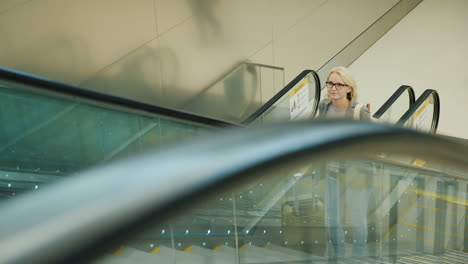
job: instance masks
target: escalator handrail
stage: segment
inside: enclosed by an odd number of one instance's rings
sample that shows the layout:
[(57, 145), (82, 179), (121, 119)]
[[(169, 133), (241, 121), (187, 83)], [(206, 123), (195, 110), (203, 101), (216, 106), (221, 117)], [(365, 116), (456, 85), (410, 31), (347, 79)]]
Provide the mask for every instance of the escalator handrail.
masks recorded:
[(437, 132), (440, 114), (440, 100), (437, 90), (427, 89), (422, 93), (416, 101), (403, 115), (396, 124), (400, 126), (403, 126), (419, 109), (427, 99), (431, 96), (433, 96), (434, 100), (434, 107), (432, 119), (431, 126), (429, 133), (434, 134)]
[(314, 106), (312, 110), (311, 116), (315, 116), (317, 110), (318, 102), (320, 99), (321, 90), (320, 85), (320, 80), (318, 75), (316, 71), (312, 70), (304, 70), (299, 74), (282, 89), (256, 111), (253, 113), (243, 121), (242, 120), (241, 124), (248, 125), (259, 117), (269, 109), (280, 99), (300, 82), (304, 78), (311, 73), (314, 78), (315, 84), (315, 91)]
[[(69, 84), (52, 80), (31, 74), (26, 73), (3, 67), (0, 67), (0, 80), (27, 85), (31, 88), (50, 91), (62, 94), (69, 95), (109, 104), (146, 112), (150, 114), (159, 115), (214, 127), (236, 127), (248, 124), (260, 116), (279, 100), (285, 94), (290, 90), (301, 80), (310, 73), (314, 76), (316, 89), (315, 104), (312, 117), (317, 110), (318, 101), (320, 97), (320, 81), (316, 72), (312, 70), (304, 70), (278, 93), (250, 116), (239, 124), (235, 124), (211, 118), (150, 104), (144, 103), (130, 99), (83, 88)], [(245, 64), (260, 65), (263, 67), (267, 66), (273, 69), (283, 69), (283, 68), (259, 64), (249, 63)]]
[(281, 124), (250, 129), (234, 129), (212, 136), (198, 139), (190, 143), (168, 146), (158, 151), (89, 170), (76, 177), (71, 177), (41, 190), (24, 194), (0, 206), (0, 263), (67, 263), (72, 260), (78, 262), (93, 256), (113, 243), (117, 245), (126, 237), (157, 221), (163, 222), (176, 213), (187, 208), (187, 204), (199, 201), (225, 188), (232, 187), (246, 180), (251, 180), (272, 166), (278, 166), (287, 162), (308, 161), (316, 160), (367, 157), (376, 153), (396, 151), (406, 155), (418, 155), (428, 159), (436, 159), (449, 165), (466, 167), (468, 147), (442, 138), (398, 127), (375, 123), (321, 121), (312, 123), (302, 122)]
[(101, 103), (105, 103), (135, 110), (139, 110), (147, 113), (151, 115), (158, 115), (208, 126), (213, 127), (224, 127), (239, 126), (226, 122), (181, 111), (180, 111), (141, 102), (122, 97), (111, 95), (56, 81), (30, 74), (10, 69), (4, 67), (0, 67), (0, 80), (4, 80), (10, 82), (29, 86), (30, 88), (49, 91), (56, 93), (78, 97)]
[(414, 90), (411, 86), (407, 85), (403, 85), (398, 88), (386, 102), (374, 113), (373, 117), (374, 119), (378, 119), (394, 104), (396, 100), (398, 100), (401, 95), (406, 91), (408, 91), (409, 106), (407, 107), (410, 108), (415, 102), (415, 94)]

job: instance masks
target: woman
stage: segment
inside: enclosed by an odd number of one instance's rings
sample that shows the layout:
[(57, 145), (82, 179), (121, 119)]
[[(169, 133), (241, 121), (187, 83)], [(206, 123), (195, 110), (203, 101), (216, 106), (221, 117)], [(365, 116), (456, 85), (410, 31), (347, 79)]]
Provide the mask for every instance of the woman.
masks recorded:
[[(345, 219), (347, 226), (352, 229), (352, 256), (361, 256), (365, 254), (367, 239), (367, 214), (369, 194), (368, 189), (369, 185), (368, 176), (369, 172), (358, 163), (347, 161), (331, 162), (327, 164), (327, 188), (326, 203), (330, 242), (334, 249), (335, 256), (345, 256), (346, 235), (343, 229), (342, 221)], [(357, 102), (357, 87), (354, 79), (348, 70), (344, 67), (336, 67), (331, 70), (326, 81), (327, 92), (327, 97), (319, 103), (319, 112), (318, 117), (324, 119), (348, 119), (370, 121), (371, 119), (370, 113), (367, 107)]]
[(349, 119), (370, 121), (371, 119), (369, 110), (363, 105), (357, 103), (357, 87), (354, 79), (348, 70), (344, 67), (336, 67), (331, 70), (326, 81), (327, 93), (327, 97), (319, 103), (319, 109), (318, 118), (327, 119)]

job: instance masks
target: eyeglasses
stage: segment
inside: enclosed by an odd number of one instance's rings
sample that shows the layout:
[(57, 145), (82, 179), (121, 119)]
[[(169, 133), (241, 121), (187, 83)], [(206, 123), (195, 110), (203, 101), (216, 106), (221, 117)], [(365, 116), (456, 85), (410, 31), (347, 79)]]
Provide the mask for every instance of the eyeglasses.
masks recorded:
[(345, 87), (350, 85), (340, 83), (326, 82), (326, 85), (328, 89), (332, 89), (334, 85), (336, 89), (339, 90), (343, 89)]

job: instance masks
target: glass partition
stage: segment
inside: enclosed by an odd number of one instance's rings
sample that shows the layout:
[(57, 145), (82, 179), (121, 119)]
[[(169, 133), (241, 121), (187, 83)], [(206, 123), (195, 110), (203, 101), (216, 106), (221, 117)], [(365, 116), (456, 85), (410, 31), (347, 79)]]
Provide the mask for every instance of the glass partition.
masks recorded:
[(431, 133), (435, 133), (438, 124), (439, 114), (439, 98), (437, 92), (432, 90), (426, 90), (420, 97), (413, 107), (406, 112), (401, 118), (398, 122), (402, 126), (414, 129), (419, 131)]
[(393, 263), (404, 260), (410, 263), (419, 259), (449, 261), (452, 254), (459, 254), (461, 261), (468, 260), (468, 255), (463, 250), (466, 239), (463, 234), (467, 227), (466, 218), (468, 171), (459, 170), (457, 175), (451, 173), (453, 166), (421, 157), (391, 153), (371, 155), (364, 159), (332, 159), (318, 164), (305, 159), (274, 166), (249, 176), (248, 182), (225, 186), (200, 202), (185, 204), (183, 215), (155, 225), (138, 236), (107, 252), (105, 256), (94, 263), (148, 263)]
[(212, 130), (209, 126), (205, 126), (135, 111), (102, 103), (97, 103), (71, 96), (58, 95), (37, 89), (31, 89), (26, 86), (0, 80), (0, 119), (3, 125), (0, 134), (0, 197), (7, 198), (16, 195), (25, 191), (38, 189), (47, 183), (72, 174), (85, 168), (120, 158), (136, 154), (163, 143), (178, 141), (198, 135)]
[(415, 101), (415, 97), (414, 90), (409, 86), (402, 86), (383, 104), (381, 108), (377, 110), (373, 116), (373, 118), (378, 120), (379, 122), (383, 122), (391, 124), (396, 124), (397, 122), (409, 108), (413, 105)]
[(317, 107), (318, 99), (320, 96), (320, 89), (318, 85), (318, 80), (316, 74), (311, 71), (303, 72), (303, 74), (291, 82), (288, 86), (293, 86), (291, 87), (287, 87), (287, 92), (277, 98), (273, 104), (254, 120), (253, 124), (263, 124), (289, 120), (297, 120), (313, 118)]
[(245, 62), (237, 66), (187, 102), (180, 106), (182, 110), (237, 124), (239, 124), (257, 110), (280, 90), (284, 87), (284, 69), (279, 67)]

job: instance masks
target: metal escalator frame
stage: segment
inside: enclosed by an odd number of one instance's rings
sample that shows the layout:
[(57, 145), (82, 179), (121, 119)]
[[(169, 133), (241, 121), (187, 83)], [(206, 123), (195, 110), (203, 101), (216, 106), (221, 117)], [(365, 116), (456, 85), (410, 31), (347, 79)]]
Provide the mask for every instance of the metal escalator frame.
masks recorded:
[[(229, 126), (234, 127), (239, 126), (214, 119), (202, 117), (195, 115), (147, 104), (138, 102), (123, 98), (93, 91), (28, 74), (0, 67), (0, 78), (8, 81), (25, 85), (29, 85), (37, 88), (79, 97), (96, 101), (109, 103), (134, 109), (146, 111), (152, 114), (157, 114), (217, 127)], [(253, 120), (259, 116), (275, 103), (276, 101), (289, 91), (299, 82), (309, 74), (312, 73), (316, 83), (315, 87), (318, 94), (316, 101), (320, 98), (320, 81), (317, 73), (312, 70), (304, 70), (268, 102), (245, 121)], [(401, 85), (379, 109), (372, 118), (380, 118), (407, 89), (408, 91), (410, 107), (415, 105), (415, 94), (413, 88), (408, 85)], [(418, 100), (418, 105), (422, 104), (429, 93), (435, 93), (438, 102), (439, 101), (437, 92), (432, 90), (427, 90)], [(435, 111), (433, 122), (439, 123), (435, 118), (439, 116), (439, 104), (437, 104), (437, 111)], [(314, 114), (315, 115), (317, 103), (315, 101)], [(267, 66), (269, 65), (254, 64), (253, 65)]]
[(312, 70), (304, 70), (299, 74), (282, 89), (277, 93), (261, 107), (253, 113), (242, 122), (243, 125), (248, 125), (259, 117), (264, 113), (271, 107), (281, 98), (298, 84), (302, 80), (309, 74), (312, 74), (313, 78), (314, 78), (315, 88), (314, 107), (313, 105), (311, 116), (315, 116), (318, 109), (318, 103), (320, 99), (321, 91), (320, 83), (320, 79), (316, 71)]
[[(188, 121), (207, 126), (216, 127), (228, 127), (245, 126), (260, 116), (279, 100), (279, 99), (294, 87), (300, 81), (309, 74), (312, 73), (315, 81), (315, 97), (313, 111), (314, 116), (316, 112), (320, 95), (320, 81), (317, 73), (312, 70), (304, 70), (274, 96), (261, 107), (240, 124), (235, 124), (178, 110), (171, 109), (141, 102), (126, 98), (99, 92), (68, 84), (56, 81), (30, 74), (3, 67), (0, 67), (0, 79), (9, 82), (22, 85), (27, 85), (41, 90), (78, 97), (97, 102), (105, 103), (135, 110), (142, 111), (151, 115), (159, 115), (180, 120)], [(244, 64), (271, 68), (280, 70), (284, 68), (274, 66), (245, 62)]]
[(103, 103), (134, 110), (141, 111), (150, 115), (158, 115), (179, 120), (183, 120), (187, 122), (192, 122), (211, 127), (225, 127), (238, 126), (226, 122), (181, 111), (162, 107), (108, 94), (103, 93), (60, 82), (30, 74), (25, 73), (2, 67), (0, 67), (0, 79), (17, 85), (28, 86), (28, 88), (32, 88), (64, 95), (74, 96), (94, 102)]
[(439, 95), (437, 91), (432, 89), (427, 89), (420, 95), (416, 101), (403, 115), (396, 124), (402, 126), (409, 120), (430, 96), (433, 96), (434, 100), (434, 109), (432, 118), (431, 127), (429, 133), (434, 134), (437, 132), (440, 114), (440, 99)]
[[(1, 207), (0, 227), (0, 263), (76, 263), (95, 257), (112, 244), (118, 245), (123, 239), (157, 221), (164, 221), (185, 209), (188, 203), (200, 201), (210, 195), (248, 180), (266, 169), (274, 169), (282, 164), (304, 161), (323, 161), (327, 159), (370, 157), (377, 153), (388, 151), (411, 155), (422, 155), (427, 159), (435, 159), (451, 166), (460, 167), (468, 171), (468, 147), (442, 138), (397, 127), (382, 124), (346, 121), (339, 122), (322, 121), (318, 122), (299, 122), (254, 128), (249, 130), (237, 129), (197, 140), (188, 144), (165, 147), (156, 152), (113, 164), (108, 164), (37, 191), (12, 200)], [(55, 202), (60, 196), (60, 203)]]
[(393, 104), (395, 101), (399, 99), (402, 94), (406, 91), (408, 91), (409, 103), (409, 109), (415, 102), (415, 94), (414, 90), (411, 86), (407, 85), (401, 85), (391, 96), (374, 114), (372, 117), (375, 119), (379, 119)]

